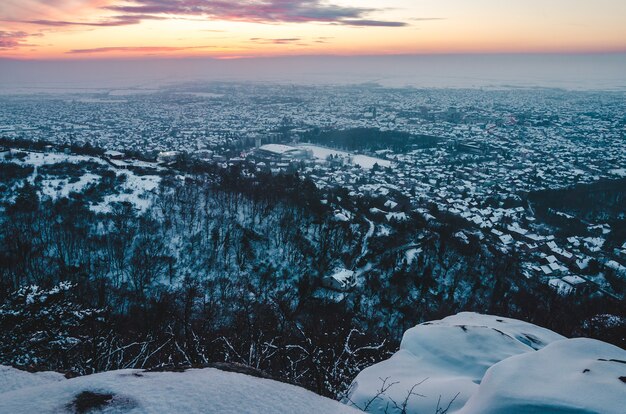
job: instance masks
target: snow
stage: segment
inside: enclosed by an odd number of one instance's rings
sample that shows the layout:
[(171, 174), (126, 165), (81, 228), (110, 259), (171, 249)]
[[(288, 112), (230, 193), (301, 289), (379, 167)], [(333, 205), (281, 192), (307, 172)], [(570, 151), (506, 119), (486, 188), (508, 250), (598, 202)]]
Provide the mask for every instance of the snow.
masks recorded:
[[(102, 411), (109, 413), (275, 413), (356, 413), (354, 409), (301, 388), (267, 379), (257, 378), (241, 374), (207, 368), (203, 369), (191, 369), (184, 372), (147, 372), (140, 370), (125, 370), (105, 372), (52, 383), (32, 384), (33, 386), (0, 393), (0, 412), (18, 414), (67, 412), (75, 396), (85, 391), (113, 394), (113, 398)], [(15, 382), (14, 373), (8, 372), (9, 382)], [(5, 371), (0, 371), (0, 375), (5, 376)]]
[(336, 213), (334, 217), (337, 221), (346, 222), (350, 221), (350, 220), (345, 214), (341, 213)]
[(123, 157), (125, 154), (121, 152), (113, 150), (109, 150), (105, 152), (104, 155), (108, 157)]
[(548, 281), (548, 285), (553, 288), (561, 295), (568, 295), (572, 290), (572, 286), (566, 282), (558, 278), (553, 278)]
[(404, 221), (408, 220), (406, 213), (402, 212), (398, 212), (400, 213), (387, 213), (386, 216), (387, 221), (391, 221), (393, 220), (400, 221)]
[(536, 413), (583, 414), (587, 413), (622, 414), (626, 406), (625, 384), (620, 378), (626, 375), (626, 351), (612, 345), (592, 339), (580, 338), (554, 342), (541, 350), (512, 357), (496, 364), (487, 371), (477, 393), (466, 404), (459, 414), (511, 414)]
[(109, 159), (109, 163), (119, 168), (124, 168), (133, 167), (151, 169), (158, 171), (163, 171), (164, 169), (163, 167), (151, 162), (148, 162), (139, 160), (135, 160), (127, 161), (116, 159)]
[(294, 147), (281, 144), (267, 144), (262, 146), (258, 149), (262, 150), (276, 154), (277, 154), (281, 155), (298, 149)]
[(398, 203), (395, 202), (391, 200), (387, 200), (384, 204), (385, 207), (391, 209), (393, 209), (397, 207)]
[(561, 279), (572, 286), (576, 286), (580, 284), (585, 284), (586, 280), (580, 276), (576, 275), (569, 275), (564, 277)]
[[(161, 176), (151, 175), (139, 176), (128, 170), (115, 170), (117, 175), (126, 175), (126, 180), (120, 188), (121, 194), (106, 195), (101, 203), (91, 205), (90, 209), (95, 212), (109, 212), (111, 202), (130, 202), (142, 213), (151, 206), (150, 193), (156, 190), (161, 180)], [(71, 192), (83, 192), (89, 185), (99, 183), (101, 176), (91, 173), (85, 173), (75, 182), (71, 182), (66, 178), (62, 179), (56, 178), (46, 178), (41, 181), (42, 196), (49, 197), (54, 200), (61, 197), (68, 197)], [(23, 151), (26, 155), (23, 160), (15, 159), (11, 161), (21, 165), (30, 165), (36, 168), (41, 166), (66, 162), (70, 163), (93, 162), (108, 166), (106, 162), (99, 158), (90, 156), (77, 155), (54, 152), (46, 153)], [(154, 164), (141, 161), (126, 162), (118, 160), (110, 161), (119, 167), (124, 167), (128, 166), (162, 169)], [(37, 169), (29, 179), (33, 183), (38, 173)]]
[(378, 227), (376, 234), (378, 236), (388, 236), (390, 235), (392, 231), (391, 227), (388, 226), (384, 224), (380, 224)]
[(347, 269), (338, 268), (337, 270), (336, 268), (334, 273), (331, 277), (341, 284), (344, 285), (348, 283), (353, 277), (355, 272), (351, 270)]
[(152, 199), (149, 193), (156, 191), (162, 178), (154, 175), (139, 176), (129, 171), (117, 172), (119, 174), (125, 174), (127, 178), (121, 187), (121, 194), (113, 194), (105, 196), (103, 202), (89, 206), (92, 211), (102, 213), (110, 211), (110, 205), (115, 202), (128, 202), (141, 212), (145, 212), (152, 204)]
[(583, 239), (587, 248), (592, 251), (597, 251), (601, 250), (602, 246), (604, 245), (605, 241), (603, 238), (597, 237), (587, 237)]
[(514, 242), (514, 240), (511, 235), (505, 234), (499, 237), (499, 238), (501, 242), (505, 245), (506, 245), (510, 244)]
[(41, 185), (42, 189), (42, 194), (51, 198), (54, 200), (60, 197), (68, 197), (71, 192), (81, 193), (88, 185), (96, 183), (100, 181), (100, 176), (90, 173), (86, 173), (77, 181), (73, 183), (69, 183), (67, 179), (57, 179), (43, 180)]
[(13, 368), (8, 366), (0, 365), (0, 401), (2, 398), (3, 393), (19, 389), (38, 386), (55, 382), (60, 381), (65, 379), (62, 374), (54, 372), (45, 372), (31, 373)]
[(626, 168), (622, 168), (618, 169), (613, 169), (609, 171), (610, 174), (619, 176), (620, 177), (626, 177)]
[(99, 158), (95, 157), (79, 155), (72, 155), (61, 153), (52, 152), (50, 153), (45, 153), (22, 151), (18, 152), (25, 152), (27, 155), (22, 162), (14, 159), (13, 162), (20, 163), (27, 165), (31, 165), (35, 167), (39, 167), (45, 165), (67, 162), (72, 163), (89, 162), (93, 162), (101, 164), (105, 164), (105, 162)]
[(381, 167), (390, 167), (391, 163), (390, 161), (364, 155), (352, 154), (342, 151), (309, 144), (304, 144), (297, 147), (312, 151), (314, 157), (321, 160), (326, 160), (329, 155), (337, 155), (344, 158), (352, 158), (352, 163), (366, 169), (372, 169), (376, 163)]
[(410, 265), (417, 259), (422, 252), (422, 248), (414, 248), (407, 250), (405, 253), (405, 257), (407, 261), (407, 264)]
[(415, 396), (409, 399), (408, 412), (435, 413), (439, 398), (445, 407), (459, 393), (451, 406), (450, 413), (460, 409), (477, 390), (480, 382), (487, 369), (496, 363), (515, 355), (531, 352), (563, 337), (549, 330), (517, 320), (465, 312), (437, 321), (421, 324), (405, 332), (399, 351), (389, 359), (363, 370), (354, 380), (349, 399), (358, 407), (363, 407), (379, 393), (383, 379), (387, 378), (389, 383), (394, 383), (385, 394), (369, 405), (369, 412), (382, 413), (392, 400), (401, 403), (415, 384), (422, 383), (413, 390), (424, 397)]

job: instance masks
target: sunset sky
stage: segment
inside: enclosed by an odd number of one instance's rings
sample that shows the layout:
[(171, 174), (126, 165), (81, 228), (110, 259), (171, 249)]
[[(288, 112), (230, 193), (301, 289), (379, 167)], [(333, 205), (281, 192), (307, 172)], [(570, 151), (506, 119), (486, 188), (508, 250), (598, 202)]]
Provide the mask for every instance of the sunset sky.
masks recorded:
[(431, 53), (482, 53), (555, 52), (559, 53), (626, 52), (626, 0), (317, 0), (0, 0), (0, 57), (24, 59), (72, 59), (203, 56), (221, 58), (330, 54), (343, 55), (414, 54)]

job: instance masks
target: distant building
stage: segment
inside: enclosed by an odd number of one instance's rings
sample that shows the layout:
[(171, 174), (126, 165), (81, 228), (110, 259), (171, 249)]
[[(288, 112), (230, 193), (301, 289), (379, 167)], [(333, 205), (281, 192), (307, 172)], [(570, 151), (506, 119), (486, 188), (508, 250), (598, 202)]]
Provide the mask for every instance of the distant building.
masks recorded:
[(158, 162), (164, 162), (166, 163), (175, 161), (180, 154), (180, 152), (176, 151), (167, 151), (163, 152), (160, 152), (157, 157)]
[(214, 151), (206, 149), (202, 149), (197, 151), (194, 153), (194, 156), (200, 159), (206, 160), (210, 160), (212, 159), (214, 155)]
[(355, 272), (351, 270), (343, 268), (335, 268), (332, 274), (323, 278), (322, 283), (327, 288), (339, 291), (344, 291), (348, 290), (354, 286), (356, 282), (355, 276)]
[(125, 154), (121, 152), (112, 150), (109, 150), (104, 153), (104, 156), (110, 159), (120, 159), (124, 158)]
[(267, 144), (259, 147), (254, 153), (254, 157), (260, 161), (269, 162), (286, 162), (291, 161), (304, 160), (312, 158), (311, 152), (305, 149), (281, 144)]
[(486, 153), (485, 148), (482, 146), (476, 143), (458, 143), (456, 147), (459, 152), (471, 153), (473, 154), (482, 155)]
[(445, 121), (453, 123), (457, 123), (461, 121), (462, 115), (458, 108), (454, 107), (449, 107), (447, 111), (445, 117)]

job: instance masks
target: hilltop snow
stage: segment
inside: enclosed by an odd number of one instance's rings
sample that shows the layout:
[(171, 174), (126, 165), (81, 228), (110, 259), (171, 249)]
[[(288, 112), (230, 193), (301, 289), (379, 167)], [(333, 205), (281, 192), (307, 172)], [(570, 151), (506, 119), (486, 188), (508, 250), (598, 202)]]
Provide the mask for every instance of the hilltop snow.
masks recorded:
[(494, 414), (557, 413), (561, 414), (624, 413), (626, 406), (626, 351), (612, 345), (592, 339), (580, 338), (554, 342), (539, 351), (515, 356), (496, 364), (487, 371), (476, 394), (472, 397), (458, 414)]
[[(91, 403), (97, 412), (118, 413), (283, 413), (356, 413), (354, 409), (335, 401), (325, 398), (299, 387), (271, 380), (209, 368), (203, 369), (191, 369), (184, 372), (148, 372), (141, 370), (124, 370), (108, 372), (59, 381), (49, 378), (47, 384), (40, 380), (24, 381), (22, 377), (35, 375), (3, 367), (0, 371), (0, 384), (12, 383), (7, 392), (0, 392), (0, 412), (13, 414), (91, 412), (82, 408)], [(21, 382), (17, 384), (18, 376)]]
[(30, 387), (42, 385), (63, 380), (65, 379), (62, 374), (54, 372), (42, 372), (32, 373), (16, 369), (11, 367), (0, 365), (0, 399), (6, 393), (13, 390)]
[(489, 413), (500, 414), (559, 412), (564, 413), (616, 413), (626, 405), (626, 386), (620, 378), (626, 377), (626, 352), (614, 346), (597, 341), (581, 339), (569, 340), (549, 330), (517, 320), (473, 313), (461, 313), (441, 320), (424, 323), (405, 332), (399, 351), (389, 359), (365, 369), (356, 378), (345, 402), (374, 413), (401, 412), (404, 403), (408, 412), (434, 413), (449, 406), (448, 413), (479, 414)]

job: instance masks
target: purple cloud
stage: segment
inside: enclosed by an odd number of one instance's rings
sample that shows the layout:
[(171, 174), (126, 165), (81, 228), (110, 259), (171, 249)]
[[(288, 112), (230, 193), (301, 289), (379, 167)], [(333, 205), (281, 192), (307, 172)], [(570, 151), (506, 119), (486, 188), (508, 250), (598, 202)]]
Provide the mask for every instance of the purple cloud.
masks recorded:
[(159, 19), (164, 19), (164, 17), (144, 15), (119, 15), (106, 20), (94, 21), (90, 22), (76, 21), (50, 20), (45, 19), (31, 20), (21, 20), (20, 23), (25, 23), (44, 26), (60, 27), (71, 26), (80, 26), (103, 27), (121, 26), (138, 24), (143, 20), (150, 19), (154, 20)]
[(299, 42), (302, 40), (299, 38), (251, 38), (250, 40), (258, 43), (269, 44), (289, 44)]
[(339, 24), (352, 26), (373, 27), (403, 27), (409, 25), (405, 22), (389, 21), (369, 20), (365, 19), (359, 19), (357, 20), (342, 20), (338, 21)]
[(107, 6), (106, 9), (130, 15), (161, 15), (200, 16), (218, 20), (230, 20), (269, 23), (281, 22), (292, 23), (321, 22), (350, 24), (357, 27), (361, 21), (363, 26), (375, 26), (398, 27), (406, 25), (406, 23), (368, 20), (363, 17), (378, 10), (370, 8), (340, 6), (327, 3), (321, 0), (241, 0), (237, 1), (215, 0), (133, 0), (132, 4), (128, 4)]
[(0, 31), (0, 50), (14, 49), (20, 46), (26, 46), (23, 42), (29, 35), (28, 33), (21, 31)]
[[(3, 21), (26, 23), (35, 25), (55, 27), (78, 26), (99, 27), (122, 26), (138, 24), (145, 20), (156, 20), (178, 18), (191, 18), (213, 20), (240, 21), (262, 23), (303, 23), (314, 22), (368, 27), (399, 27), (408, 26), (406, 22), (369, 19), (369, 17), (381, 9), (335, 5), (324, 0), (131, 0), (127, 1), (109, 0), (108, 5), (100, 8), (117, 14), (103, 19), (94, 21), (38, 19), (5, 20)], [(434, 19), (419, 19), (423, 20), (436, 20)]]

